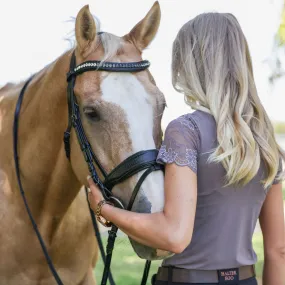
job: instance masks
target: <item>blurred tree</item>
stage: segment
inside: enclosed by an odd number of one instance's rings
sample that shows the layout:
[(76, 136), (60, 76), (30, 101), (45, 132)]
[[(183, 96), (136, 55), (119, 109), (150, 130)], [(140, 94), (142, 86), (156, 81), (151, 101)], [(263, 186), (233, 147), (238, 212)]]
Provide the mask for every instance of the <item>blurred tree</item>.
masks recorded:
[(281, 16), (281, 20), (280, 25), (278, 29), (277, 37), (279, 42), (279, 46), (284, 46), (285, 44), (285, 3), (284, 1), (283, 10)]
[[(282, 66), (282, 63), (280, 58), (280, 54), (281, 50), (284, 54), (285, 40), (285, 0), (284, 0), (283, 9), (282, 11), (280, 24), (277, 33), (275, 37), (274, 44), (273, 57), (270, 61), (270, 64), (272, 69), (272, 73), (269, 78), (269, 80), (272, 84), (276, 80), (284, 76), (285, 75), (285, 71)], [(280, 48), (283, 47), (282, 49)]]
[(273, 124), (274, 128), (276, 134), (284, 135), (285, 133), (285, 123), (283, 122), (276, 122)]

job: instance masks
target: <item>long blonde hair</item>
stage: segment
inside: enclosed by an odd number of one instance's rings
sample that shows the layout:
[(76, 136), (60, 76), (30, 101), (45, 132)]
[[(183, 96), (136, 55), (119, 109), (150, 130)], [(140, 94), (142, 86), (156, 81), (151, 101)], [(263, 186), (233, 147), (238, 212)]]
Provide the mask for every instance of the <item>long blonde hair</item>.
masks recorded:
[[(277, 173), (280, 159), (285, 160), (285, 153), (277, 144), (274, 134), (274, 129), (264, 108), (258, 96), (254, 80), (251, 58), (245, 37), (237, 20), (232, 14), (212, 13), (207, 13), (199, 15), (185, 24), (180, 30), (173, 44), (172, 67), (172, 82), (175, 89), (184, 94), (186, 103), (193, 108), (212, 114), (216, 121), (218, 146), (210, 156), (209, 161), (222, 163), (227, 172), (226, 179), (228, 185), (246, 185), (257, 173), (263, 159), (267, 172), (267, 176), (263, 182), (265, 188), (271, 185)], [(279, 178), (285, 177), (283, 173)]]

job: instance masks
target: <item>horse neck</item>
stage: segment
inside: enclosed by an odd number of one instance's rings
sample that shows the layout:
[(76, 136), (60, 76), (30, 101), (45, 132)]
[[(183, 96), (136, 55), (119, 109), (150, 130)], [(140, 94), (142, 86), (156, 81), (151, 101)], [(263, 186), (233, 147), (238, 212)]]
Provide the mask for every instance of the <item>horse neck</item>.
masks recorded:
[[(36, 75), (26, 91), (21, 110), (19, 121), (19, 142), (18, 146), (22, 181), (27, 193), (29, 203), (33, 213), (41, 223), (41, 227), (49, 227), (52, 221), (56, 220), (60, 221), (63, 217), (80, 189), (80, 185), (73, 172), (70, 163), (66, 157), (63, 144), (63, 133), (67, 125), (68, 112), (67, 110), (66, 87), (66, 73), (69, 68), (70, 53), (67, 53)], [(14, 180), (13, 191), (19, 191), (15, 178)]]

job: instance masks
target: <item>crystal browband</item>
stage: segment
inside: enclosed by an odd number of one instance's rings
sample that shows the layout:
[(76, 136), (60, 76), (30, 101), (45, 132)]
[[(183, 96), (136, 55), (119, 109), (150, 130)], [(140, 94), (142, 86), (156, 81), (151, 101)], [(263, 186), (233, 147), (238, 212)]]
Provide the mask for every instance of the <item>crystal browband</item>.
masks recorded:
[(135, 72), (142, 71), (146, 69), (150, 66), (150, 62), (146, 60), (142, 60), (144, 61), (134, 62), (125, 63), (111, 62), (91, 61), (87, 61), (77, 66), (67, 74), (67, 81), (69, 81), (72, 76), (80, 74), (86, 71), (101, 71), (122, 72)]

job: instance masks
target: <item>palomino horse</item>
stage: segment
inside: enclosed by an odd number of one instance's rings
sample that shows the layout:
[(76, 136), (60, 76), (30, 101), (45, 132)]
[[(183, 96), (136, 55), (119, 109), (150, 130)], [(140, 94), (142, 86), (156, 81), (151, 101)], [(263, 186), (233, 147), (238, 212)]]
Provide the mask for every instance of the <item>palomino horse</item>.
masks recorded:
[[(147, 47), (156, 34), (160, 20), (160, 7), (156, 2), (144, 19), (139, 22), (127, 35), (120, 37), (107, 33), (98, 34), (94, 20), (89, 11), (88, 6), (83, 7), (77, 16), (75, 26), (76, 48), (68, 51), (35, 75), (26, 91), (20, 115), (18, 145), (22, 183), (32, 212), (56, 268), (64, 284), (95, 284), (93, 272), (98, 253), (98, 249), (93, 230), (85, 195), (80, 189), (86, 182), (88, 171), (73, 129), (71, 136), (71, 160), (66, 159), (62, 137), (67, 125), (68, 112), (66, 94), (66, 74), (69, 69), (71, 54), (75, 50), (77, 64), (89, 60), (108, 60), (116, 62), (134, 62), (142, 60), (142, 50)], [(116, 73), (91, 71), (78, 76), (74, 91), (80, 106), (83, 126), (94, 151), (107, 171), (110, 171), (127, 157), (138, 151), (159, 147), (161, 142), (161, 118), (164, 108), (164, 97), (156, 85), (149, 71), (145, 70), (137, 73)], [(0, 236), (0, 285), (13, 285), (54, 284), (54, 280), (49, 270), (23, 204), (18, 188), (13, 160), (12, 141), (13, 117), (17, 98), (24, 83), (14, 85), (8, 84), (0, 90), (0, 219), (1, 223)], [(147, 213), (161, 211), (164, 203), (163, 176), (162, 172), (153, 172), (144, 182), (133, 207), (134, 211)], [(140, 173), (114, 188), (113, 192), (126, 205), (140, 176)], [(159, 258), (160, 251), (133, 242), (133, 247), (140, 257), (151, 259)]]

